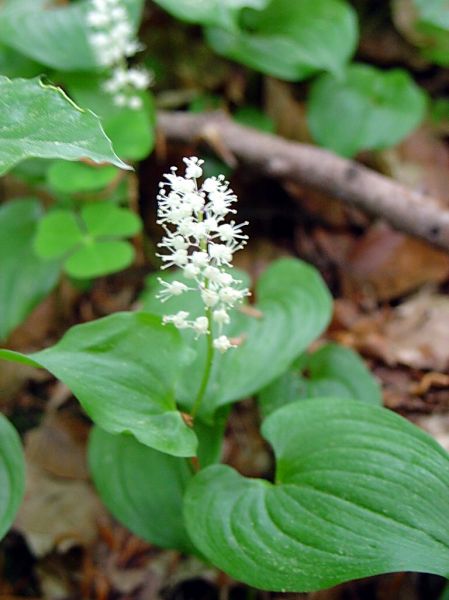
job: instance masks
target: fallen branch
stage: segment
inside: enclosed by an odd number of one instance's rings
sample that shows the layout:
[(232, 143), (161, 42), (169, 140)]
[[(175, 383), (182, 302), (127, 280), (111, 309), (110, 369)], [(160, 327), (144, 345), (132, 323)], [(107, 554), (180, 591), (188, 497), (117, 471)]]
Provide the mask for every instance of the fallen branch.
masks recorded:
[(394, 181), (351, 160), (344, 159), (320, 148), (286, 140), (277, 136), (259, 132), (236, 123), (221, 113), (193, 114), (178, 112), (161, 112), (158, 116), (158, 126), (169, 141), (188, 143), (197, 140), (206, 141), (231, 163), (237, 160), (271, 177), (286, 179), (311, 186), (377, 217), (383, 218), (400, 231), (422, 238), (449, 252), (449, 211), (435, 198), (411, 190)]

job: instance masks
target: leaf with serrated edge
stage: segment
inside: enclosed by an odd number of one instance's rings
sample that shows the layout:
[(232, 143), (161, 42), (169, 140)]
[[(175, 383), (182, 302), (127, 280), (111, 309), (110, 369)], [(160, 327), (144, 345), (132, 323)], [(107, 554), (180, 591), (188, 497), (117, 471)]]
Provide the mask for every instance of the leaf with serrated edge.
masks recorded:
[(87, 158), (98, 163), (110, 163), (125, 169), (131, 169), (114, 152), (110, 141), (104, 132), (97, 116), (76, 106), (60, 89), (42, 83), (39, 78), (31, 79), (17, 79), (11, 80), (0, 75), (0, 96), (1, 100), (0, 127), (0, 176), (22, 160), (33, 157), (48, 158), (61, 158), (67, 160), (76, 160)]
[(417, 571), (449, 576), (449, 456), (432, 438), (404, 419), (385, 409), (353, 401), (334, 399), (313, 399), (297, 402), (275, 412), (263, 423), (263, 434), (274, 448), (277, 464), (275, 485), (263, 480), (245, 478), (228, 466), (212, 466), (197, 474), (187, 488), (184, 511), (188, 531), (193, 542), (210, 561), (233, 577), (257, 588), (280, 591), (308, 591), (326, 588), (348, 580), (395, 571)]
[(177, 331), (172, 326), (163, 326), (159, 317), (145, 313), (119, 313), (71, 328), (57, 344), (50, 348), (28, 356), (6, 350), (0, 350), (0, 358), (28, 364), (36, 364), (47, 369), (68, 386), (95, 423), (111, 433), (130, 432), (141, 442), (160, 451), (177, 456), (194, 456), (196, 451), (197, 440), (194, 432), (184, 421), (175, 404), (174, 387), (180, 367), (190, 359), (191, 351), (183, 344)]
[(24, 494), (25, 467), (19, 436), (13, 427), (5, 417), (0, 414), (0, 539), (2, 538), (11, 525)]

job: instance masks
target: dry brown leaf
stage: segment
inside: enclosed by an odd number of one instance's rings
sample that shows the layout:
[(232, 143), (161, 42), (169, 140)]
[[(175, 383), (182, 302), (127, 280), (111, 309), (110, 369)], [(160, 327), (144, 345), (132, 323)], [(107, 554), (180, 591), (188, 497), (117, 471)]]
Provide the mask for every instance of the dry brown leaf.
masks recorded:
[(368, 230), (363, 237), (353, 243), (341, 268), (343, 295), (350, 298), (370, 297), (379, 301), (384, 301), (394, 299), (404, 295), (427, 283), (441, 283), (449, 277), (449, 256), (444, 252), (434, 249), (428, 244), (395, 231), (385, 224), (381, 223), (375, 225)]
[(63, 414), (50, 412), (45, 417), (39, 427), (33, 429), (27, 433), (25, 438), (26, 448), (26, 454), (29, 461), (47, 471), (49, 475), (73, 479), (88, 479), (88, 471), (86, 461), (86, 454), (87, 426), (78, 418)]
[(16, 520), (16, 527), (24, 536), (31, 550), (36, 556), (41, 557), (54, 550), (65, 552), (75, 546), (84, 546), (93, 542), (97, 534), (97, 521), (103, 510), (93, 490), (87, 482), (53, 477), (38, 466), (28, 463), (27, 468), (27, 481), (25, 498)]
[(441, 139), (427, 126), (423, 126), (415, 131), (400, 144), (390, 149), (383, 151), (381, 155), (382, 167), (389, 175), (405, 185), (415, 190), (420, 191), (440, 200), (444, 206), (449, 206), (449, 149), (446, 143)]

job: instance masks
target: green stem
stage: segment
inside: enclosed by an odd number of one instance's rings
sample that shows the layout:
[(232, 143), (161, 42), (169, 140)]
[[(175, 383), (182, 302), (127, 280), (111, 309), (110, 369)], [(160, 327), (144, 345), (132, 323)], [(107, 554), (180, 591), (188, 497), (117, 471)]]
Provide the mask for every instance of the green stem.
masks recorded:
[(191, 416), (194, 418), (201, 406), (209, 381), (211, 373), (214, 355), (211, 310), (209, 307), (206, 312), (209, 323), (209, 332), (207, 336), (207, 352), (205, 368), (199, 390), (192, 409)]

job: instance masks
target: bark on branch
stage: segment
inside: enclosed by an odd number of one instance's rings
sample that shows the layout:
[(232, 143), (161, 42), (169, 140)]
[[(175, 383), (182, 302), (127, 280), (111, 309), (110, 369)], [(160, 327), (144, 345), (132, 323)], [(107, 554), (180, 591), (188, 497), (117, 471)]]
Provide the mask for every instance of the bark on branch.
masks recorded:
[(325, 150), (305, 144), (289, 141), (274, 135), (262, 133), (234, 122), (222, 113), (194, 114), (179, 112), (159, 112), (157, 125), (170, 142), (190, 143), (195, 140), (209, 142), (213, 148), (221, 148), (223, 153), (228, 153), (231, 160), (235, 159), (272, 177), (290, 180), (313, 187), (375, 216), (383, 218), (400, 231), (422, 238), (449, 252), (449, 212), (438, 199), (413, 191), (392, 180), (353, 161), (339, 157)]

